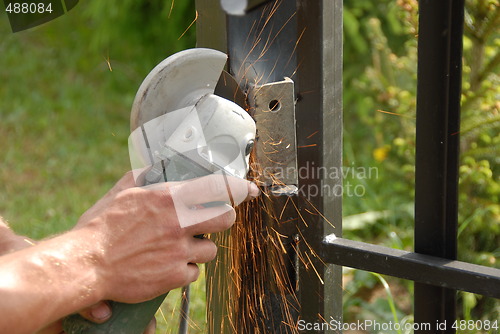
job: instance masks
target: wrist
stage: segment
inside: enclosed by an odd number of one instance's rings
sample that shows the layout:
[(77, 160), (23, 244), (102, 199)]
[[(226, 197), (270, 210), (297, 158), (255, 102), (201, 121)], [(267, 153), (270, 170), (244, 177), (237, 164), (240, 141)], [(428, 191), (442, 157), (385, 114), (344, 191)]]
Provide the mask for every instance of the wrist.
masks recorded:
[(35, 268), (34, 272), (39, 272), (41, 276), (46, 277), (47, 281), (58, 282), (62, 288), (60, 292), (71, 300), (73, 305), (68, 305), (75, 311), (92, 305), (100, 301), (104, 295), (102, 288), (102, 284), (99, 278), (99, 268), (101, 267), (102, 259), (98, 245), (95, 241), (93, 235), (86, 230), (82, 230), (70, 231), (61, 235), (40, 242), (33, 250), (29, 258), (30, 266)]
[[(101, 258), (98, 247), (94, 246), (92, 235), (83, 231), (75, 231), (66, 233), (51, 239), (42, 241), (35, 246), (26, 248), (0, 257), (0, 294), (1, 298), (0, 313), (4, 314), (10, 314), (11, 318), (7, 322), (0, 317), (0, 331), (13, 333), (15, 325), (19, 332), (33, 333), (38, 329), (65, 316), (90, 306), (100, 301), (104, 295), (97, 273), (98, 264)], [(32, 314), (32, 321), (23, 321), (25, 314)]]
[(105, 282), (103, 272), (105, 268), (104, 250), (99, 233), (97, 233), (91, 228), (84, 227), (67, 232), (64, 236), (71, 243), (78, 239), (78, 242), (72, 245), (71, 253), (78, 256), (77, 262), (82, 267), (77, 269), (81, 272), (88, 273), (88, 290), (92, 305), (104, 299), (106, 294), (105, 287)]
[(16, 235), (8, 226), (4, 224), (0, 224), (0, 255), (4, 255), (12, 252), (18, 250), (31, 246), (34, 243), (30, 239), (22, 236)]

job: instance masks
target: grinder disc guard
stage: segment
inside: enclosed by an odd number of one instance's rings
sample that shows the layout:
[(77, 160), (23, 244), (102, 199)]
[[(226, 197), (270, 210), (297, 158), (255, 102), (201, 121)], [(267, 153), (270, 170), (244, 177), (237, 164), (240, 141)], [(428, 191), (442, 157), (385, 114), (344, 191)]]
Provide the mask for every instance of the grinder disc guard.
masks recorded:
[(223, 53), (215, 50), (198, 48), (182, 51), (168, 58), (158, 65), (146, 78), (139, 89), (132, 108), (131, 121), (132, 134), (129, 138), (129, 154), (136, 184), (140, 186), (167, 181), (180, 181), (211, 174), (227, 174), (238, 177), (244, 178), (248, 170), (249, 155), (255, 139), (255, 123), (245, 110), (233, 102), (214, 94), (215, 87), (224, 67), (227, 56)]

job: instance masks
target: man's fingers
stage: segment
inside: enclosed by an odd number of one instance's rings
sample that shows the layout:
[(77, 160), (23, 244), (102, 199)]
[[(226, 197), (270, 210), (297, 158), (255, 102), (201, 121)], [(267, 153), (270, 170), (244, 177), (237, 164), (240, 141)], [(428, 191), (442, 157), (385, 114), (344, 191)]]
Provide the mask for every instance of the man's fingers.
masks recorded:
[(102, 323), (106, 321), (110, 318), (112, 314), (112, 310), (109, 304), (104, 301), (98, 303), (91, 306), (90, 307), (79, 312), (82, 317), (90, 321), (97, 323)]
[[(202, 223), (206, 221), (213, 220), (233, 209), (224, 206), (224, 203), (230, 205), (237, 205), (246, 200), (254, 198), (260, 195), (260, 189), (253, 183), (246, 180), (230, 176), (220, 175), (210, 175), (186, 181), (154, 184), (143, 187), (142, 189), (160, 191), (159, 194), (167, 194), (168, 202), (173, 203), (174, 209), (181, 227), (184, 228)], [(230, 227), (234, 222), (234, 218), (229, 224), (224, 224), (227, 220), (221, 221), (222, 225), (213, 227), (200, 233), (212, 233), (222, 231)]]
[(62, 324), (62, 320), (59, 320), (36, 332), (36, 334), (65, 334), (63, 328)]
[(200, 272), (199, 268), (198, 268), (197, 264), (193, 263), (188, 263), (187, 266), (186, 277), (187, 281), (181, 286), (187, 285), (192, 282), (196, 281), (198, 279)]
[[(199, 178), (184, 182), (180, 186), (179, 191), (175, 192), (174, 196), (179, 196), (179, 199), (187, 205), (194, 205), (220, 201), (237, 205), (247, 199), (257, 197), (260, 193), (259, 188), (253, 183), (246, 180), (225, 175), (211, 175)], [(177, 200), (174, 197), (174, 202)]]
[(117, 192), (122, 191), (129, 188), (137, 186), (136, 185), (133, 176), (133, 172), (129, 171), (118, 181), (112, 189), (113, 192)]
[(190, 263), (206, 263), (212, 261), (215, 257), (217, 253), (217, 247), (214, 242), (208, 239), (201, 239), (193, 237), (191, 243), (191, 248), (193, 249), (191, 257), (189, 260)]
[(146, 328), (143, 334), (155, 334), (156, 332), (156, 319), (154, 316)]
[(180, 211), (177, 211), (177, 216), (181, 227), (189, 228), (188, 234), (193, 235), (221, 232), (229, 228), (234, 224), (236, 217), (236, 213), (233, 207), (226, 204), (213, 207), (203, 208), (204, 207), (189, 209), (184, 209)]

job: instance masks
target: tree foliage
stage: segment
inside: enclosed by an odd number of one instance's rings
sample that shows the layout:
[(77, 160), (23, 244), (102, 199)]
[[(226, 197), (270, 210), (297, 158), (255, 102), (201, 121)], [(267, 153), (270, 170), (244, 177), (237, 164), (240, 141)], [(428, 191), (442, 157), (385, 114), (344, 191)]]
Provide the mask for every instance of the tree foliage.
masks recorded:
[[(370, 186), (377, 191), (375, 200), (348, 205), (347, 212), (382, 210), (389, 210), (402, 218), (393, 225), (371, 224), (367, 231), (356, 231), (348, 237), (356, 238), (356, 234), (369, 235), (373, 233), (387, 235), (388, 230), (404, 227), (407, 231), (412, 228), (412, 220), (402, 221), (408, 218), (404, 211), (397, 209), (413, 201), (414, 177), (418, 10), (417, 0), (346, 2), (345, 33), (346, 37), (345, 60), (346, 73), (345, 82), (345, 112), (346, 145), (345, 156), (348, 163), (380, 165), (381, 177)], [(460, 140), (461, 153), (459, 175), (459, 260), (500, 268), (500, 185), (499, 180), (500, 164), (500, 77), (499, 73), (500, 55), (500, 4), (498, 0), (467, 0), (464, 39), (462, 105)], [(498, 315), (493, 302), (478, 302), (480, 297), (467, 295), (462, 301), (466, 311), (476, 313), (488, 303), (490, 311)], [(362, 54), (365, 62), (350, 64), (350, 59), (356, 59), (355, 53)], [(399, 246), (412, 247), (403, 241)], [(395, 47), (394, 41), (403, 42)]]

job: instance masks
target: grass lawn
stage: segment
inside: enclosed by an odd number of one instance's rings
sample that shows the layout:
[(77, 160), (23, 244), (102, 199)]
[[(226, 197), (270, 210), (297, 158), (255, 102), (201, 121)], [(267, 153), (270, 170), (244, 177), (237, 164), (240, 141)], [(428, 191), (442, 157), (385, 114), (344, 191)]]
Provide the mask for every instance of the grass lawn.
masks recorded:
[[(39, 239), (67, 230), (75, 224), (79, 216), (105, 193), (129, 168), (127, 141), (129, 133), (129, 117), (131, 105), (137, 89), (148, 71), (156, 64), (152, 61), (146, 62), (140, 57), (140, 52), (116, 53), (89, 48), (93, 32), (88, 30), (82, 14), (87, 5), (82, 2), (68, 14), (48, 24), (13, 35), (4, 12), (0, 17), (0, 213), (18, 233)], [(179, 291), (172, 291), (158, 316), (158, 333), (177, 333)], [(194, 317), (192, 333), (204, 333), (204, 280), (200, 279), (193, 287), (192, 313)], [(183, 48), (180, 44), (171, 48)]]

